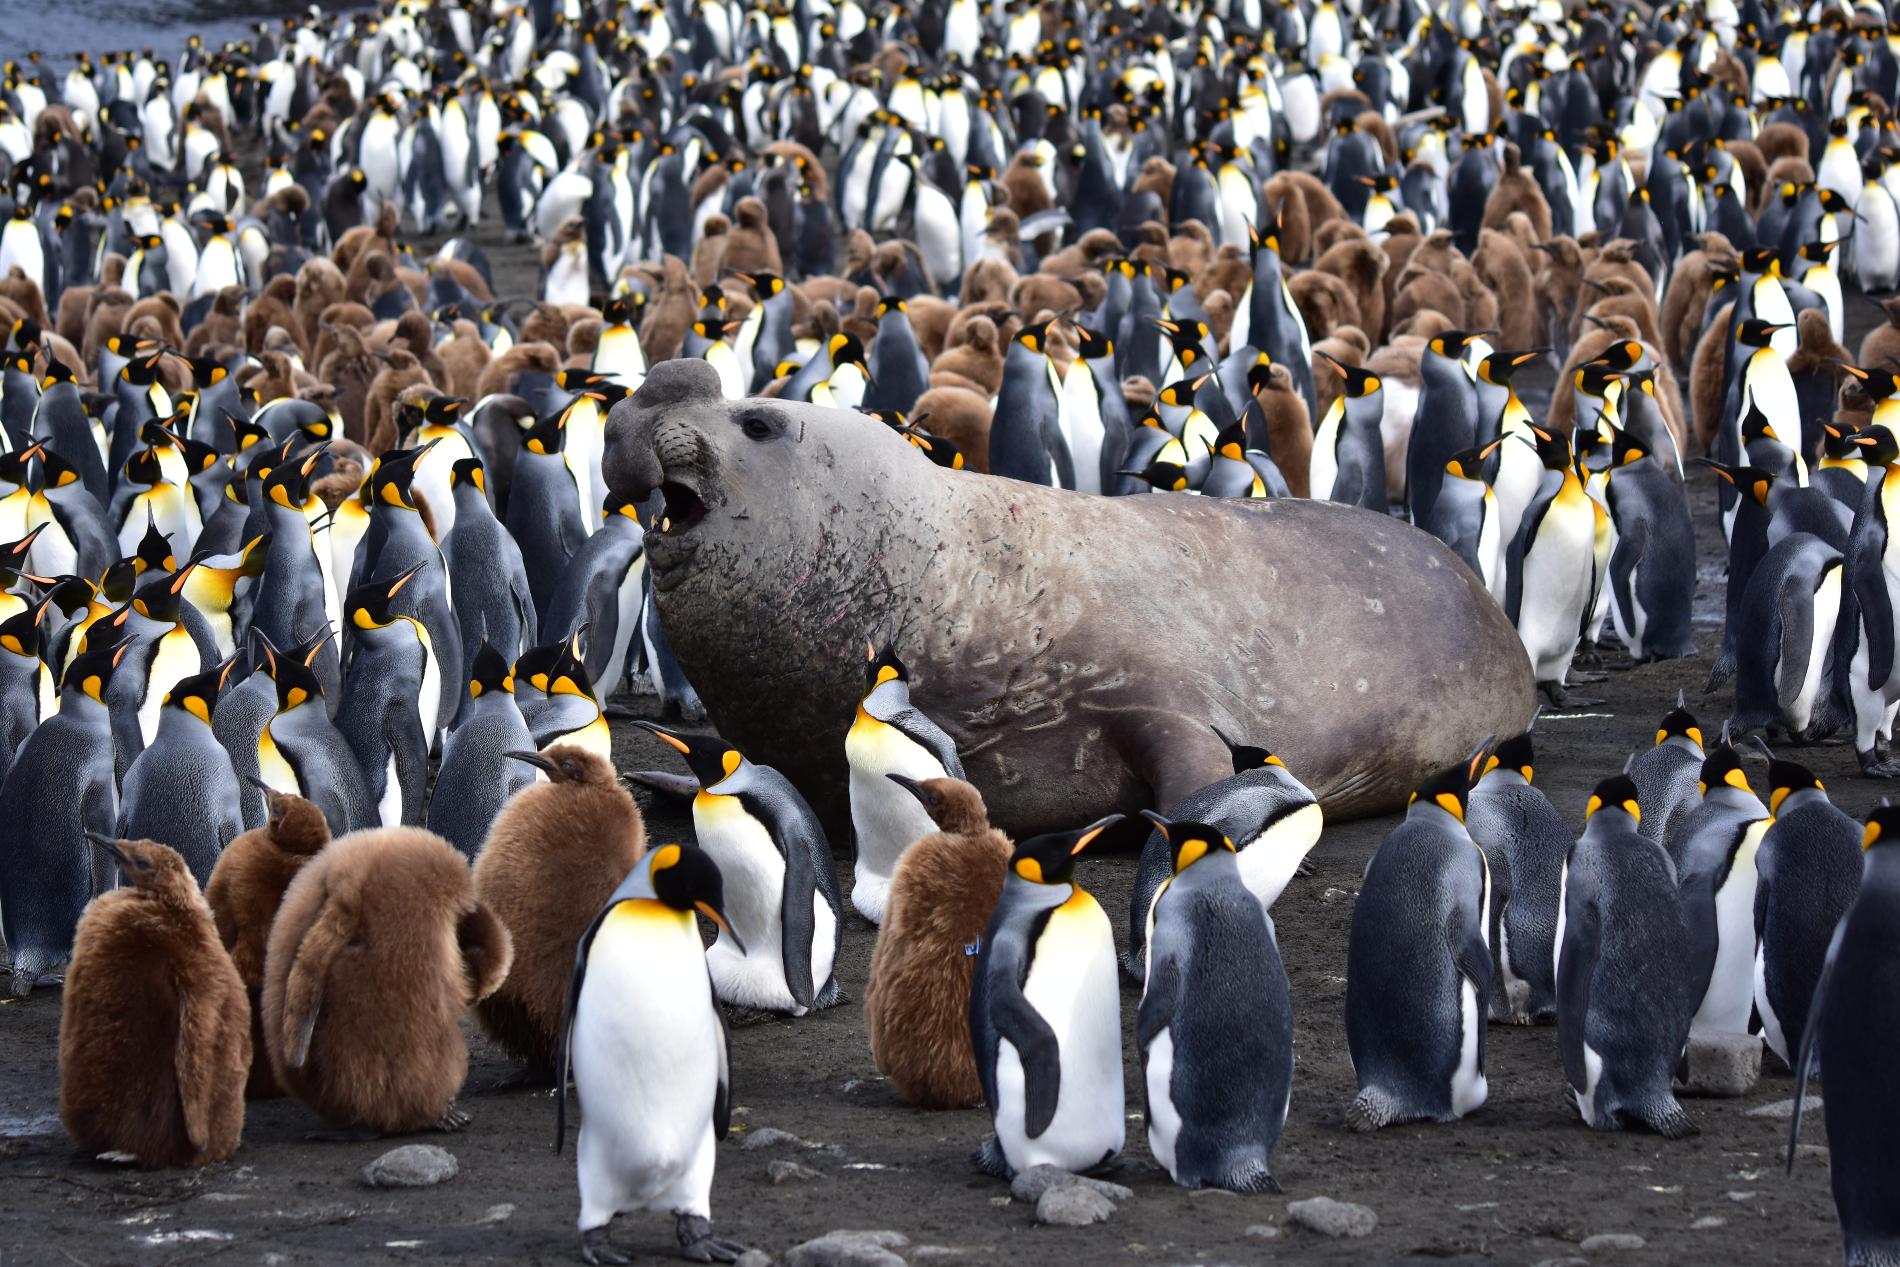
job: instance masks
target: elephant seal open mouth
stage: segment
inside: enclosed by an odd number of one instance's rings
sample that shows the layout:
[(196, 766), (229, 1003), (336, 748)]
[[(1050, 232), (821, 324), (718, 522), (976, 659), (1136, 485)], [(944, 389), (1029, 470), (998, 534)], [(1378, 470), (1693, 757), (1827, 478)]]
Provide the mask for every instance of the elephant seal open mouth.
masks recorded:
[(661, 618), (676, 655), (721, 734), (756, 760), (781, 768), (834, 824), (845, 808), (844, 737), (862, 689), (863, 636), (894, 620), (916, 703), (954, 738), (997, 823), (1019, 836), (1173, 801), (1232, 770), (1227, 750), (1210, 727), (1275, 750), (1336, 817), (1395, 808), (1426, 773), (1462, 759), (1487, 735), (1520, 732), (1534, 714), (1531, 668), (1514, 630), (1474, 577), (1436, 540), (1388, 516), (1307, 500), (1244, 502), (1172, 496), (1094, 497), (936, 467), (876, 421), (846, 412), (763, 399), (726, 402), (715, 369), (695, 359), (663, 362), (607, 422), (606, 483), (635, 500), (662, 493), (661, 526), (646, 539)]

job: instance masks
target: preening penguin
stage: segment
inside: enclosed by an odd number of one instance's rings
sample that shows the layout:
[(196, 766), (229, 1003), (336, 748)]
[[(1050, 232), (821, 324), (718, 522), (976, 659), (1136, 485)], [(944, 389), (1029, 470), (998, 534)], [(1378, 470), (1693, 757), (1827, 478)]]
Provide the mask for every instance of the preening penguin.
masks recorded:
[(220, 942), (208, 908), (183, 858), (162, 844), (89, 835), (90, 844), (114, 864), (127, 885), (103, 894), (90, 905), (79, 924), (62, 1002), (59, 1049), (61, 1121), (77, 1147), (104, 1160), (126, 1162), (145, 1168), (200, 1165), (229, 1158), (237, 1149), (243, 1123), (245, 1075), (252, 1057), (250, 1009), (243, 983)]
[(904, 850), (934, 828), (931, 817), (915, 797), (888, 777), (895, 774), (913, 780), (962, 779), (965, 775), (952, 739), (911, 704), (909, 676), (892, 639), (880, 651), (868, 641), (865, 691), (846, 739), (851, 814), (856, 858), (851, 902), (855, 909), (874, 924), (881, 923), (892, 877)]
[(974, 786), (957, 779), (914, 780), (895, 773), (887, 776), (917, 799), (938, 829), (913, 843), (899, 860), (873, 954), (863, 1007), (873, 1063), (905, 1101), (930, 1109), (965, 1108), (983, 1101), (971, 1043), (969, 1004), (977, 957), (1006, 875), (1013, 845), (1003, 833), (989, 826), (982, 795)]
[(1115, 815), (1077, 831), (1039, 836), (1016, 845), (1000, 898), (982, 942), (970, 1004), (972, 1046), (995, 1133), (980, 1146), (972, 1161), (985, 1173), (1006, 1178), (1032, 1166), (1047, 1163), (1075, 1173), (1097, 1168), (1120, 1152), (1125, 1134), (1120, 1015), (1112, 929), (1099, 903), (1073, 880), (1076, 856), (1121, 816)]
[(1279, 1192), (1270, 1170), (1271, 1155), (1287, 1116), (1293, 1077), (1292, 1003), (1271, 920), (1241, 877), (1233, 842), (1214, 827), (1147, 814), (1171, 847), (1172, 873), (1155, 899), (1149, 969), (1136, 1019), (1135, 1042), (1142, 1059), (1145, 1113), (1151, 1150), (1177, 1183), (1190, 1188), (1213, 1187), (1245, 1192)]
[(697, 1261), (734, 1261), (744, 1248), (714, 1237), (709, 1210), (716, 1142), (727, 1134), (730, 1102), (725, 1024), (713, 1000), (711, 980), (695, 912), (719, 924), (723, 940), (736, 936), (725, 913), (720, 869), (702, 849), (669, 843), (651, 851), (614, 892), (578, 941), (567, 998), (557, 1084), (556, 1150), (564, 1144), (567, 1074), (583, 1107), (577, 1151), (582, 1259), (590, 1264), (628, 1262), (607, 1241), (614, 1216), (639, 1211), (673, 1214), (682, 1253)]
[(509, 799), (488, 834), (472, 871), (477, 896), (508, 929), (515, 954), (507, 977), (495, 992), (475, 1005), (483, 1028), (517, 1059), (526, 1061), (530, 1077), (549, 1080), (555, 1074), (562, 1014), (572, 969), (572, 951), (594, 916), (646, 853), (645, 821), (611, 765), (589, 750), (559, 743), (540, 753), (517, 751), (505, 754), (526, 770), (539, 770), (547, 781), (531, 783)]
[(282, 1094), (273, 1077), (262, 1030), (262, 995), (268, 938), (285, 890), (302, 866), (330, 841), (330, 831), (320, 810), (301, 797), (265, 788), (261, 788), (268, 814), (263, 825), (233, 839), (220, 855), (204, 893), (219, 936), (247, 992), (251, 1009), (252, 1055), (246, 1098), (270, 1098)]
[[(303, 866), (286, 891), (268, 943), (263, 1001), (265, 1038), (274, 1075), (286, 1091), (338, 1126), (390, 1133), (427, 1129), (459, 1130), (468, 1120), (453, 1104), (466, 1077), (468, 1052), (459, 1021), (470, 1004), (493, 993), (508, 973), (512, 951), (507, 930), (476, 896), (465, 860), (443, 839), (418, 829), (363, 830), (334, 841)], [(351, 952), (362, 945), (376, 945), (377, 954)]]
[(1485, 754), (1482, 749), (1465, 762), (1431, 777), (1414, 792), (1405, 819), (1385, 837), (1368, 867), (1354, 909), (1349, 946), (1345, 1016), (1348, 1046), (1360, 1090), (1347, 1113), (1347, 1126), (1362, 1132), (1412, 1120), (1454, 1121), (1484, 1104), (1488, 1090), (1484, 1073), (1485, 1031), (1493, 973), (1488, 936), (1491, 879), (1485, 856), (1465, 828), (1468, 794)]
[(1673, 1098), (1670, 1081), (1687, 1042), (1695, 992), (1685, 977), (1690, 935), (1674, 899), (1675, 871), (1663, 849), (1636, 831), (1641, 812), (1636, 784), (1623, 774), (1601, 782), (1588, 803), (1584, 832), (1570, 852), (1562, 876), (1557, 935), (1558, 1034), (1566, 1078), (1584, 1121), (1595, 1130), (1617, 1130), (1627, 1121), (1641, 1122), (1668, 1139), (1694, 1134), (1697, 1128)]
[(685, 757), (700, 787), (693, 800), (694, 827), (700, 845), (719, 867), (736, 936), (717, 940), (707, 953), (707, 964), (721, 1002), (801, 1016), (836, 1004), (845, 998), (833, 974), (841, 933), (841, 900), (827, 838), (814, 812), (793, 785), (774, 768), (753, 763), (717, 737), (685, 737), (648, 722), (636, 722)]

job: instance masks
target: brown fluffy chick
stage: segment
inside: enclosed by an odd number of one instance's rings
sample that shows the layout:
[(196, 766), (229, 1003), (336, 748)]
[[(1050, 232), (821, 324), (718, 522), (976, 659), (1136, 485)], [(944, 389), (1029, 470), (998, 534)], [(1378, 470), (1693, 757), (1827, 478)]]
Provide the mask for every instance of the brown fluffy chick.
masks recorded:
[(965, 1108), (981, 1101), (982, 1093), (969, 1032), (969, 1002), (978, 948), (1003, 887), (1012, 844), (1003, 833), (990, 827), (981, 793), (971, 784), (948, 778), (916, 782), (889, 775), (916, 795), (940, 830), (918, 840), (904, 852), (893, 878), (885, 919), (878, 932), (865, 999), (865, 1017), (874, 1064), (902, 1099), (929, 1109)]
[(575, 949), (590, 922), (647, 850), (642, 814), (608, 762), (595, 753), (571, 744), (554, 744), (542, 752), (509, 754), (542, 770), (548, 779), (521, 789), (502, 807), (474, 864), (476, 893), (509, 930), (514, 946), (514, 964), (501, 988), (475, 1007), (482, 1028), (514, 1057), (526, 1062), (530, 1079), (553, 1080), (561, 1019), (574, 968)]
[(234, 838), (219, 857), (204, 893), (219, 937), (247, 991), (252, 1017), (252, 1049), (255, 1054), (245, 1095), (251, 1099), (275, 1098), (283, 1093), (273, 1078), (263, 1039), (261, 997), (265, 975), (265, 957), (271, 927), (288, 885), (307, 861), (327, 844), (331, 836), (323, 813), (302, 797), (264, 788), (267, 823)]
[(111, 841), (94, 836), (92, 845), (117, 864), (126, 886), (103, 893), (88, 905), (78, 925), (63, 997), (59, 1049), (61, 1119), (70, 1138), (85, 1153), (146, 1168), (200, 1165), (229, 1158), (238, 1148), (244, 1117), (244, 1080), (252, 1057), (250, 1009), (243, 983), (221, 944), (206, 902), (180, 854), (155, 841)]
[(508, 974), (511, 952), (507, 929), (477, 898), (464, 858), (444, 838), (412, 827), (354, 831), (330, 843), (301, 869), (287, 890), (269, 939), (263, 997), (265, 1037), (274, 1075), (285, 1090), (337, 1126), (383, 1133), (459, 1129), (468, 1122), (454, 1102), (466, 1078), (468, 1053), (460, 1021), (470, 1004), (491, 994)]

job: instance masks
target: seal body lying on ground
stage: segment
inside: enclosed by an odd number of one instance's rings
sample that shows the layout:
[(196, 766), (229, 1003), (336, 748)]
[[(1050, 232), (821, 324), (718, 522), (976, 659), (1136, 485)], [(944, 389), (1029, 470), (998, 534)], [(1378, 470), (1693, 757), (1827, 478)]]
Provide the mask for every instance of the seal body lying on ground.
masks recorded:
[(1216, 728), (1267, 743), (1301, 774), (1331, 817), (1392, 809), (1427, 773), (1458, 761), (1489, 734), (1521, 732), (1533, 715), (1533, 686), (1527, 658), (1510, 624), (1468, 570), (1434, 538), (1386, 515), (1299, 499), (1246, 502), (1167, 495), (1096, 497), (936, 467), (882, 424), (848, 412), (760, 398), (728, 402), (710, 365), (666, 361), (610, 415), (604, 470), (611, 490), (639, 501), (660, 490), (665, 506), (647, 545), (661, 623), (719, 732), (753, 759), (778, 766), (835, 822), (845, 803), (844, 735), (862, 691), (863, 635), (890, 622), (912, 675), (913, 703), (950, 733), (997, 824), (1020, 836), (1175, 801), (1232, 770)]

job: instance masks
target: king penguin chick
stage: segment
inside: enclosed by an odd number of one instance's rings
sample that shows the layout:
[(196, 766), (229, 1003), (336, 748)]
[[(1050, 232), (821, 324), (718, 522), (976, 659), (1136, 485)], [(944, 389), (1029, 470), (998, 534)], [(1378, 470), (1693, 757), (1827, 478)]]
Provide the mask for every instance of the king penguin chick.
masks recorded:
[(702, 913), (720, 927), (722, 941), (736, 937), (725, 911), (721, 871), (704, 850), (669, 843), (651, 851), (613, 892), (581, 937), (572, 967), (557, 1080), (557, 1152), (565, 1140), (566, 1091), (569, 1071), (583, 1110), (577, 1152), (581, 1259), (589, 1264), (629, 1262), (608, 1243), (611, 1221), (619, 1214), (647, 1211), (674, 1215), (681, 1252), (693, 1261), (735, 1261), (744, 1247), (714, 1237), (709, 1209), (717, 1142), (727, 1134), (731, 1101), (726, 1032), (713, 992), (707, 957), (694, 916)]
[(595, 753), (571, 744), (557, 744), (540, 753), (519, 751), (506, 754), (525, 769), (541, 771), (547, 778), (516, 793), (497, 816), (472, 870), (477, 895), (508, 929), (514, 946), (514, 962), (502, 986), (475, 1006), (481, 1025), (510, 1055), (527, 1063), (530, 1078), (551, 1082), (556, 1068), (561, 1017), (573, 965), (573, 949), (595, 915), (645, 854), (645, 827), (640, 811), (610, 765)]
[(989, 825), (981, 793), (972, 785), (957, 779), (914, 780), (895, 773), (886, 776), (916, 798), (938, 829), (915, 842), (898, 861), (872, 958), (863, 1007), (873, 1062), (901, 1099), (926, 1109), (957, 1109), (980, 1103), (983, 1095), (970, 1043), (969, 1003), (977, 954), (1003, 885), (1012, 848), (1009, 838)]
[(302, 868), (287, 889), (268, 944), (263, 1002), (265, 1038), (275, 1078), (288, 1092), (337, 1125), (387, 1134), (425, 1129), (459, 1130), (468, 1120), (453, 1103), (466, 1078), (468, 1051), (459, 1020), (470, 1004), (493, 993), (508, 973), (512, 951), (507, 928), (477, 899), (465, 860), (444, 839), (414, 828), (361, 830), (333, 842)]
[(972, 1159), (984, 1173), (1007, 1179), (1032, 1166), (1048, 1164), (1076, 1174), (1102, 1166), (1120, 1152), (1126, 1135), (1119, 994), (1112, 928), (1099, 903), (1073, 880), (1077, 855), (1121, 817), (1115, 814), (1078, 831), (1042, 835), (1018, 844), (1009, 862), (1009, 873), (982, 943), (971, 995), (970, 1024), (973, 1052), (994, 1129)]
[(881, 652), (867, 640), (866, 689), (846, 738), (851, 814), (856, 857), (851, 904), (873, 925), (882, 921), (891, 879), (901, 855), (913, 842), (932, 831), (932, 820), (915, 798), (887, 777), (895, 773), (913, 780), (965, 778), (953, 740), (911, 703), (909, 674), (889, 640)]
[(1564, 864), (1557, 936), (1558, 1040), (1567, 1082), (1585, 1123), (1597, 1130), (1617, 1130), (1628, 1120), (1642, 1123), (1669, 1139), (1694, 1134), (1697, 1128), (1673, 1097), (1670, 1080), (1686, 1045), (1694, 1000), (1683, 970), (1689, 953), (1689, 934), (1673, 898), (1676, 874), (1664, 849), (1636, 831), (1641, 813), (1636, 784), (1625, 774), (1601, 782), (1587, 804), (1585, 829)]
[[(1269, 750), (1236, 742), (1215, 729), (1232, 758), (1234, 774), (1188, 795), (1167, 811), (1171, 818), (1204, 823), (1234, 840), (1242, 882), (1257, 896), (1264, 910), (1269, 910), (1320, 838), (1324, 820), (1317, 798)], [(1156, 896), (1173, 873), (1173, 850), (1166, 835), (1157, 827), (1144, 842), (1131, 900), (1129, 924), (1129, 951), (1122, 963), (1126, 973), (1138, 982), (1146, 976), (1146, 938)]]
[(1289, 985), (1270, 918), (1243, 880), (1232, 840), (1208, 825), (1147, 815), (1171, 846), (1173, 872), (1155, 899), (1149, 969), (1136, 1019), (1135, 1044), (1142, 1057), (1145, 1115), (1151, 1152), (1179, 1185), (1245, 1192), (1279, 1192), (1269, 1161), (1287, 1117), (1293, 1077), (1293, 1012)]
[(1484, 750), (1428, 779), (1412, 795), (1405, 819), (1384, 838), (1366, 871), (1354, 910), (1349, 944), (1345, 1012), (1348, 1047), (1360, 1090), (1347, 1112), (1347, 1126), (1362, 1132), (1418, 1119), (1453, 1121), (1483, 1105), (1488, 1092), (1484, 1069), (1486, 1020), (1493, 973), (1488, 937), (1491, 880), (1485, 856), (1466, 830), (1467, 799)]
[(1555, 929), (1562, 867), (1576, 836), (1542, 790), (1534, 786), (1534, 753), (1529, 731), (1501, 742), (1486, 764), (1486, 771), (1469, 795), (1466, 826), (1489, 860), (1496, 890), (1508, 886), (1507, 897), (1493, 933), (1493, 953), (1503, 997), (1492, 1000), (1492, 1017), (1519, 1023), (1549, 1023), (1556, 1012), (1554, 976)]
[(91, 844), (116, 865), (127, 886), (103, 894), (88, 906), (78, 928), (62, 1004), (59, 1048), (61, 1120), (74, 1143), (86, 1153), (147, 1168), (194, 1166), (227, 1159), (237, 1151), (243, 1123), (245, 1076), (253, 1054), (250, 1010), (243, 983), (220, 943), (204, 898), (180, 854), (160, 843), (89, 836)]
[(320, 809), (302, 798), (261, 786), (267, 817), (263, 826), (236, 837), (220, 855), (204, 893), (219, 936), (249, 995), (253, 1054), (245, 1097), (252, 1099), (274, 1098), (282, 1093), (272, 1074), (262, 1030), (263, 1011), (261, 1000), (266, 971), (266, 950), (271, 928), (287, 887), (307, 861), (330, 841), (330, 831)]
[(685, 737), (645, 721), (635, 722), (683, 755), (700, 787), (692, 802), (696, 839), (720, 869), (737, 937), (714, 942), (706, 961), (721, 1002), (799, 1016), (835, 1005), (845, 998), (834, 974), (841, 932), (841, 898), (827, 838), (817, 816), (791, 782), (774, 768), (754, 763), (717, 737)]

